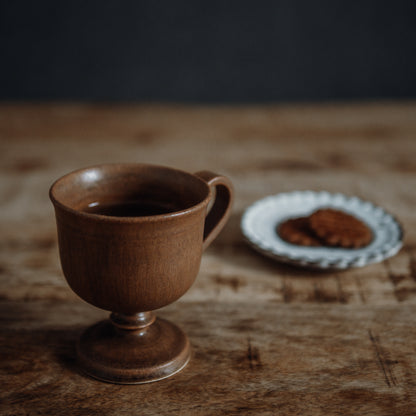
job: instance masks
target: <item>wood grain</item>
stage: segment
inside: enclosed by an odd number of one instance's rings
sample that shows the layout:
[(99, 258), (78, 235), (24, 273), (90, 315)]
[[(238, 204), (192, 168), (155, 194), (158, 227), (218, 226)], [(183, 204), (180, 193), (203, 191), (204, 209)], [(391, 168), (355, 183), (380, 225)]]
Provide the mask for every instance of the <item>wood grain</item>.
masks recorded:
[(194, 352), (193, 359), (183, 372), (161, 382), (139, 386), (116, 386), (96, 381), (80, 374), (75, 363), (74, 342), (85, 326), (106, 315), (80, 302), (53, 303), (42, 301), (28, 302), (4, 302), (0, 303), (2, 372), (8, 375), (2, 378), (0, 414), (39, 414), (62, 415), (71, 409), (72, 414), (140, 414), (144, 415), (161, 414), (231, 415), (244, 414), (317, 414), (369, 415), (392, 414), (411, 415), (416, 405), (414, 314), (416, 310), (414, 305), (391, 306), (295, 305), (252, 303), (248, 309), (246, 303), (206, 302), (179, 302), (160, 311), (158, 315), (178, 322), (190, 337)]
[[(0, 104), (0, 338), (0, 413), (7, 415), (48, 414), (97, 414), (270, 415), (274, 414), (415, 415), (416, 401), (415, 385), (416, 263), (416, 103), (379, 103), (233, 107), (161, 105)], [(74, 342), (82, 330), (106, 315), (79, 300), (63, 279), (58, 258), (54, 217), (47, 193), (52, 181), (73, 169), (103, 162), (141, 162), (163, 164), (194, 172), (206, 168), (229, 176), (235, 185), (235, 208), (228, 225), (203, 256), (200, 273), (194, 285), (180, 301), (159, 312), (161, 316), (180, 324), (190, 338), (195, 355), (187, 368), (172, 379), (143, 386), (116, 386), (100, 383), (79, 374), (74, 361)], [(252, 251), (245, 243), (238, 227), (242, 212), (249, 204), (266, 195), (301, 189), (325, 190), (359, 196), (382, 206), (398, 218), (405, 229), (405, 245), (398, 255), (382, 263), (338, 273), (319, 273), (281, 265)]]

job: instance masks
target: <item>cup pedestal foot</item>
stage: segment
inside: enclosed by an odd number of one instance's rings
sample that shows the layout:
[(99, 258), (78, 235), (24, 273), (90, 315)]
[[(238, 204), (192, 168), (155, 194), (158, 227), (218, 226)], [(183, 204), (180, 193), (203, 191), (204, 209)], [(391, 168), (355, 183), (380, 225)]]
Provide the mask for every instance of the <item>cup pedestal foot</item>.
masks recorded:
[(112, 314), (110, 320), (100, 322), (88, 328), (81, 336), (78, 342), (77, 349), (78, 362), (81, 368), (86, 374), (103, 381), (120, 384), (138, 384), (151, 382), (163, 379), (173, 375), (185, 367), (190, 358), (191, 350), (188, 338), (180, 328), (168, 321), (154, 317), (152, 313), (148, 312), (129, 316)]

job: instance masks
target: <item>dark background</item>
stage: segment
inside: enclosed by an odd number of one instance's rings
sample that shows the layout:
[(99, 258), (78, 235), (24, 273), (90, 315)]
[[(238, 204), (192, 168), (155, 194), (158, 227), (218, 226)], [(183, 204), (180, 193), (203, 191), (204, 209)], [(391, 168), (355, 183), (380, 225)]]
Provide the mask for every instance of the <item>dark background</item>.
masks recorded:
[(0, 0), (0, 100), (38, 99), (212, 102), (253, 102), (268, 101), (407, 98), (416, 96), (416, 1), (334, 0), (315, 1), (305, 0), (229, 1), (225, 0), (197, 1), (120, 0), (116, 1), (6, 1)]

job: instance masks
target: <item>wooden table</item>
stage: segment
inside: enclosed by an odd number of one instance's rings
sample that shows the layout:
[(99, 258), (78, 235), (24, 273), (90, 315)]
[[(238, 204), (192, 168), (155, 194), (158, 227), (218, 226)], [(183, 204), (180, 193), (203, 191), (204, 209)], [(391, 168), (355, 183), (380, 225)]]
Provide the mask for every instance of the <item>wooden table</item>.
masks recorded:
[[(227, 107), (160, 105), (4, 104), (0, 106), (1, 211), (0, 290), (0, 414), (5, 415), (277, 415), (416, 415), (416, 103), (400, 103)], [(192, 360), (182, 372), (169, 379), (147, 385), (125, 386), (102, 383), (80, 374), (75, 363), (74, 342), (85, 327), (108, 315), (78, 299), (65, 282), (59, 265), (53, 209), (48, 197), (48, 188), (55, 178), (76, 168), (103, 162), (146, 162), (175, 166), (191, 172), (207, 168), (230, 176), (236, 187), (236, 201), (232, 218), (216, 242), (205, 252), (197, 281), (183, 298), (157, 313), (179, 324), (190, 337), (194, 352)], [(239, 227), (242, 212), (250, 203), (269, 194), (302, 189), (325, 190), (359, 196), (377, 203), (398, 217), (405, 229), (405, 245), (398, 255), (382, 263), (338, 273), (317, 273), (282, 265), (259, 255), (244, 243)]]

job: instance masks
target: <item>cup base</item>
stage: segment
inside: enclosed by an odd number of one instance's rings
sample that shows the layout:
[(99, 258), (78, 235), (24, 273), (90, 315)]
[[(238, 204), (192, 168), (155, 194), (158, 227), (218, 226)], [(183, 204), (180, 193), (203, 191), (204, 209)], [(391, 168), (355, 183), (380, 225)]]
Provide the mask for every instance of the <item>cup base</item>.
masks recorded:
[(189, 340), (182, 330), (167, 320), (157, 318), (153, 324), (138, 330), (123, 330), (112, 324), (110, 320), (100, 322), (88, 328), (81, 336), (77, 345), (78, 364), (83, 372), (99, 380), (119, 384), (139, 384), (157, 381), (172, 376), (184, 368), (189, 361), (191, 353)]

